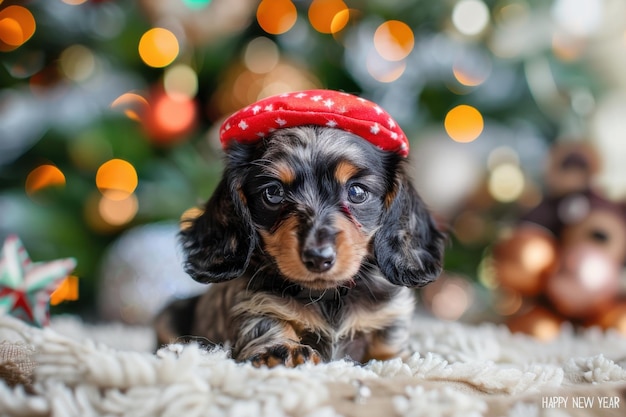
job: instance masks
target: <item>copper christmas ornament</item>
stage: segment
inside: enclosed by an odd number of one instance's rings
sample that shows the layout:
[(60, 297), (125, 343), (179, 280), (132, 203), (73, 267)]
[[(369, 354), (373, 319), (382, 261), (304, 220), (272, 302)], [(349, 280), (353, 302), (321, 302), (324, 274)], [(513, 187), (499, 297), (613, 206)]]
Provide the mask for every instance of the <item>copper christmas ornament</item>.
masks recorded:
[(547, 279), (555, 270), (557, 262), (557, 248), (555, 238), (548, 230), (536, 225), (528, 223), (519, 226), (507, 237), (502, 240), (494, 247), (493, 255), (497, 278), (502, 286), (516, 291), (525, 296), (534, 296), (543, 291)]

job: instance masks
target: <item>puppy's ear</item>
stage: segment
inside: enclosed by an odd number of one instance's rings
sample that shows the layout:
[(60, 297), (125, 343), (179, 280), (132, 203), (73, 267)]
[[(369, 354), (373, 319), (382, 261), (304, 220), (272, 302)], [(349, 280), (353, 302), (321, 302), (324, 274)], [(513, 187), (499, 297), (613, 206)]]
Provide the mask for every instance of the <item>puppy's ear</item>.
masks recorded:
[(186, 272), (197, 281), (204, 283), (211, 283), (229, 280), (241, 275), (248, 266), (252, 252), (256, 245), (256, 235), (253, 229), (250, 213), (246, 205), (238, 184), (234, 184), (229, 181), (229, 173), (225, 171), (224, 176), (211, 197), (205, 205), (203, 213), (194, 219), (183, 223), (180, 238), (185, 257), (184, 266)]
[(436, 279), (442, 270), (444, 243), (444, 236), (436, 227), (430, 214), (405, 173), (400, 173), (396, 179), (393, 189), (389, 194), (385, 203), (386, 207), (379, 229), (374, 237), (374, 256), (383, 275), (393, 284), (411, 287), (421, 287)]

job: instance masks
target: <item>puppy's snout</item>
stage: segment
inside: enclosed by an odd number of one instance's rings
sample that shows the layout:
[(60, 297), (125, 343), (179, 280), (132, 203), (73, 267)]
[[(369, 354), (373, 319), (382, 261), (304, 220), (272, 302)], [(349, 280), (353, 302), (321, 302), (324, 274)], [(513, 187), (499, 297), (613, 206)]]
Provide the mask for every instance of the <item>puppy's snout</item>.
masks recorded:
[(310, 271), (319, 273), (327, 271), (335, 264), (336, 259), (336, 255), (335, 239), (336, 233), (333, 229), (327, 228), (321, 228), (312, 234), (306, 239), (301, 252), (301, 259), (306, 268)]
[(303, 250), (301, 258), (307, 269), (312, 272), (324, 272), (330, 269), (334, 265), (336, 258), (336, 253), (334, 245), (326, 245), (319, 247), (313, 247)]

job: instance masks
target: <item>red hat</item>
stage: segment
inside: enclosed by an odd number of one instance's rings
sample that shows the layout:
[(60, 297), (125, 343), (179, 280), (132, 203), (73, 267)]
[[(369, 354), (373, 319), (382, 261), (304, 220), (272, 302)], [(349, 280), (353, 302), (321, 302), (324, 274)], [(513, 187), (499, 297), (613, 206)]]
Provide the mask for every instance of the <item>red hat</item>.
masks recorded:
[(346, 93), (330, 90), (306, 90), (302, 91), (282, 94), (263, 99), (238, 111), (225, 120), (220, 129), (220, 139), (224, 149), (232, 139), (241, 143), (252, 143), (259, 140), (278, 129), (307, 125), (315, 125), (341, 129), (359, 136), (383, 150), (395, 152), (404, 157), (408, 155), (409, 143), (405, 134), (389, 114), (371, 101)]

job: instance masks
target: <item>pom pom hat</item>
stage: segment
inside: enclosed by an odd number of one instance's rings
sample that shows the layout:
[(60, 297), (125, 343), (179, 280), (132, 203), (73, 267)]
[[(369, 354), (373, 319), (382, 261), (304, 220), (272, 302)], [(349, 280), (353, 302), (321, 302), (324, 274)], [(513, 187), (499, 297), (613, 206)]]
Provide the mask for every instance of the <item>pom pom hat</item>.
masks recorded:
[(395, 152), (404, 157), (408, 156), (409, 144), (407, 137), (389, 114), (371, 101), (346, 93), (329, 90), (308, 90), (278, 95), (263, 99), (238, 111), (225, 120), (220, 129), (220, 139), (224, 149), (232, 140), (242, 143), (252, 143), (260, 140), (278, 129), (308, 125), (314, 125), (341, 129), (359, 136), (385, 151)]

